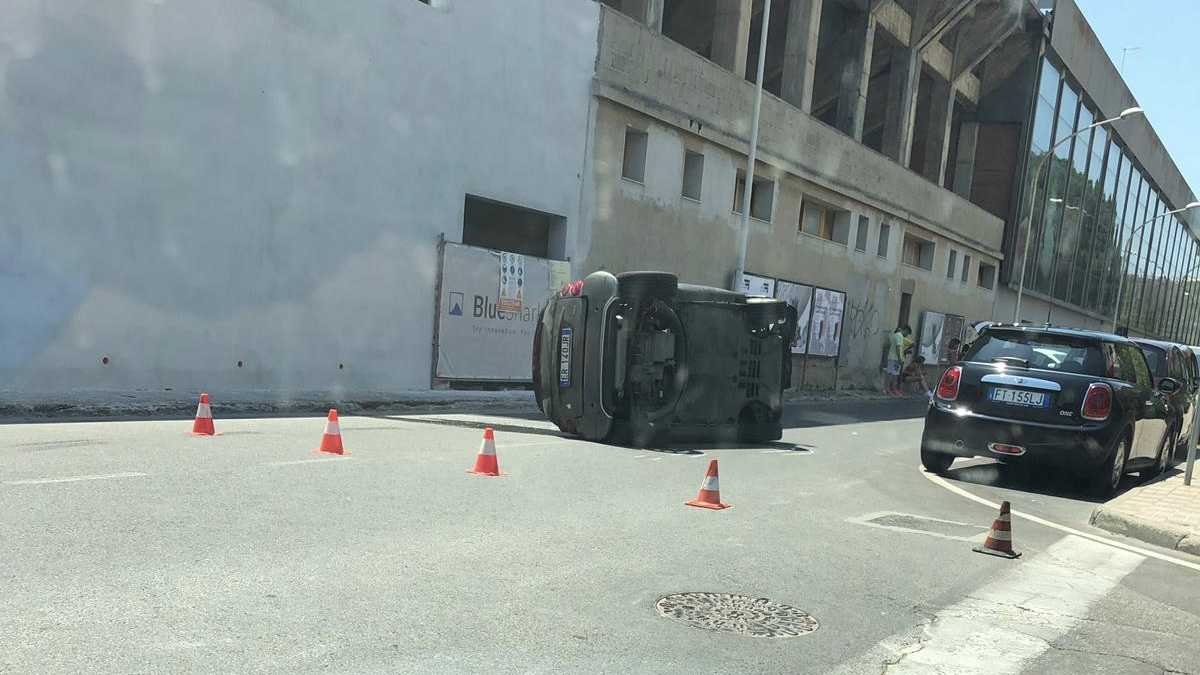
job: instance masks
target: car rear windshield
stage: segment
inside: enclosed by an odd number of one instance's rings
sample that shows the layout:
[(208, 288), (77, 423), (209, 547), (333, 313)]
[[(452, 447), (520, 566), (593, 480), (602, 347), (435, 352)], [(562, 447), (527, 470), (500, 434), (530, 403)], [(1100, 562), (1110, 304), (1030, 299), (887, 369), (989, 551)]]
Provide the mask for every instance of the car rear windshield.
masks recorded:
[(1018, 331), (998, 331), (993, 329), (981, 336), (964, 356), (964, 360), (978, 362), (1006, 362), (1014, 366), (1091, 375), (1103, 376), (1106, 371), (1106, 362), (1098, 342), (1064, 335)]

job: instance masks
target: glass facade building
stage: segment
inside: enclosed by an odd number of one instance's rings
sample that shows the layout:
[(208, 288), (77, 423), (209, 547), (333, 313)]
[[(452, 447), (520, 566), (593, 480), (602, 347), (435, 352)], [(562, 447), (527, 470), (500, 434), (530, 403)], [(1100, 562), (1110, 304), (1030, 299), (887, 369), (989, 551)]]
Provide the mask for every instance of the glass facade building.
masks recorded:
[(1169, 203), (1128, 150), (1116, 130), (1104, 125), (1076, 134), (1103, 117), (1062, 67), (1045, 57), (1041, 64), (1031, 133), (1021, 216), (1030, 218), (1029, 226), (1019, 233), (1014, 261), (1020, 268), (1025, 236), (1031, 236), (1028, 266), (1024, 271), (1026, 289), (1095, 315), (1111, 317), (1117, 305), (1118, 288), (1122, 286), (1118, 325), (1127, 326), (1131, 333), (1196, 344), (1200, 339), (1197, 295), (1200, 272), (1200, 248), (1182, 220), (1168, 212), (1185, 205)]

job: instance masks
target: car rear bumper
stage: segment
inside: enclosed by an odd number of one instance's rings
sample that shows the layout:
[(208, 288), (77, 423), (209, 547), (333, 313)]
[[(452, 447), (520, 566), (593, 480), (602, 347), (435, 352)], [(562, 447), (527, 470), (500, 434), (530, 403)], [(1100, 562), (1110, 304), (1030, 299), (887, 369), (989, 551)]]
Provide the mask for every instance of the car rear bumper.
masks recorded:
[[(1064, 466), (1097, 465), (1105, 460), (1118, 432), (1115, 424), (1108, 422), (1083, 426), (1051, 425), (996, 418), (968, 412), (958, 412), (942, 403), (931, 404), (927, 413), (921, 446), (927, 450), (963, 457), (989, 457), (1015, 462), (1026, 462)], [(1017, 446), (1024, 451), (1018, 455), (996, 452), (990, 447), (994, 444)]]

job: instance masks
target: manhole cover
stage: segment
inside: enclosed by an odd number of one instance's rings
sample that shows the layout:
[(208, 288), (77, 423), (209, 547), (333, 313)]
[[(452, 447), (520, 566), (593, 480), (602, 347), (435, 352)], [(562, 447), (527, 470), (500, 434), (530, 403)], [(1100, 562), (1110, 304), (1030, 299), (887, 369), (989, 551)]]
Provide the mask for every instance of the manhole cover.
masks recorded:
[(691, 592), (665, 596), (657, 601), (656, 609), (661, 616), (679, 621), (692, 627), (708, 630), (730, 632), (761, 638), (781, 638), (798, 636), (815, 631), (819, 623), (810, 615), (796, 608), (766, 599), (726, 593)]

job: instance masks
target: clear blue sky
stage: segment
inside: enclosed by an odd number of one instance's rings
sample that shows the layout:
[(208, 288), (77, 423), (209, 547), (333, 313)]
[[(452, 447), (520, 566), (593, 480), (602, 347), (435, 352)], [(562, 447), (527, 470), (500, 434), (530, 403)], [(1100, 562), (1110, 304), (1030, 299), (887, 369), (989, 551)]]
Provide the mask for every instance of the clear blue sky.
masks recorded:
[(1123, 77), (1138, 102), (1147, 112), (1148, 118), (1194, 192), (1200, 194), (1200, 124), (1196, 115), (1200, 110), (1200, 47), (1197, 30), (1200, 26), (1200, 0), (1075, 0), (1114, 63), (1120, 69), (1122, 48), (1129, 47), (1140, 48), (1126, 53)]

